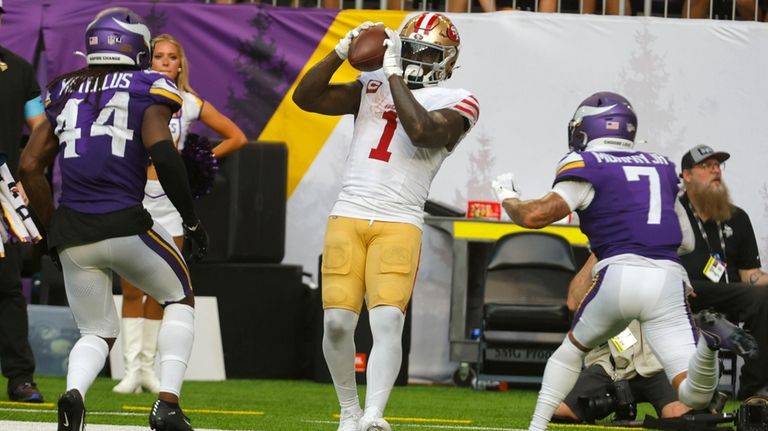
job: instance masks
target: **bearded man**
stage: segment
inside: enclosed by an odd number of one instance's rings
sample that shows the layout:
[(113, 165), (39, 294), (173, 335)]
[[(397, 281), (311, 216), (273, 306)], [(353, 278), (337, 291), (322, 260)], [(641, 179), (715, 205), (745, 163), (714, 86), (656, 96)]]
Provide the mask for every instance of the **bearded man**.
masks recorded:
[(753, 228), (748, 215), (744, 210), (732, 204), (728, 190), (722, 178), (724, 162), (731, 157), (728, 152), (716, 151), (705, 145), (699, 145), (686, 152), (681, 161), (681, 176), (685, 192), (679, 199), (687, 211), (696, 239), (694, 251), (680, 257), (694, 287), (695, 294), (689, 300), (694, 311), (710, 308), (744, 322), (744, 327), (757, 339), (760, 354), (754, 359), (746, 358), (741, 371), (737, 398), (744, 399), (754, 395), (768, 396), (768, 274), (762, 271), (758, 248)]

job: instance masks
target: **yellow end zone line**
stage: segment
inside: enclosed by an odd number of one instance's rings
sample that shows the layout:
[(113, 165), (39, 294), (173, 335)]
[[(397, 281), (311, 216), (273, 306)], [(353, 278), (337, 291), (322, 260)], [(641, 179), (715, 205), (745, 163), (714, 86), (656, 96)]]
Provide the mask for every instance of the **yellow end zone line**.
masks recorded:
[[(398, 417), (386, 416), (384, 417), (387, 421), (404, 422), (426, 423), (445, 424), (453, 424), (468, 425), (474, 422), (471, 420), (455, 419), (433, 418), (403, 417)], [(341, 417), (337, 414), (333, 414), (336, 419)]]
[(588, 239), (577, 226), (564, 226), (552, 225), (539, 229), (529, 229), (515, 224), (505, 223), (487, 223), (472, 221), (455, 221), (453, 224), (454, 237), (464, 239), (478, 239), (497, 240), (502, 236), (513, 232), (536, 231), (552, 233), (563, 237), (573, 245), (588, 246)]
[[(244, 411), (234, 410), (203, 409), (193, 409), (183, 408), (184, 412), (191, 413), (219, 414), (224, 415), (243, 415), (262, 416), (266, 413), (262, 411), (252, 411), (248, 410)], [(135, 406), (123, 405), (122, 408), (123, 410), (132, 411), (138, 411), (147, 412), (152, 409), (149, 407), (139, 406)]]
[(0, 401), (0, 405), (4, 405), (24, 407), (31, 408), (49, 408), (54, 407), (54, 403), (32, 403), (26, 402), (4, 401)]

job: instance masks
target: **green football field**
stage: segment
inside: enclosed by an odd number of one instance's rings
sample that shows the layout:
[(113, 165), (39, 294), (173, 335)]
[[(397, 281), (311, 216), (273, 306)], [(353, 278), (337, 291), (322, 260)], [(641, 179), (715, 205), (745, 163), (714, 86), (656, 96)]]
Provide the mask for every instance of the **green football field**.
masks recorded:
[[(230, 380), (223, 382), (185, 382), (183, 389), (182, 406), (196, 429), (275, 431), (335, 431), (338, 423), (338, 409), (332, 385), (307, 381), (261, 380)], [(459, 387), (410, 385), (394, 388), (385, 416), (395, 430), (506, 431), (526, 429), (536, 401), (536, 391), (511, 389), (503, 392), (481, 392)], [(123, 425), (114, 427), (91, 427), (95, 430), (135, 430), (138, 426), (146, 428), (149, 408), (155, 397), (149, 393), (125, 395), (110, 392), (116, 381), (100, 377), (89, 391), (86, 400), (86, 424)], [(47, 401), (41, 405), (11, 403), (4, 399), (0, 401), (0, 429), (23, 430), (55, 430), (56, 414), (55, 402), (65, 386), (64, 377), (38, 377), (37, 382)], [(617, 429), (607, 427), (552, 425), (553, 430), (594, 429)], [(652, 411), (649, 404), (641, 404), (639, 418)], [(736, 408), (732, 402), (725, 411)], [(360, 386), (361, 399), (364, 395), (364, 387)]]

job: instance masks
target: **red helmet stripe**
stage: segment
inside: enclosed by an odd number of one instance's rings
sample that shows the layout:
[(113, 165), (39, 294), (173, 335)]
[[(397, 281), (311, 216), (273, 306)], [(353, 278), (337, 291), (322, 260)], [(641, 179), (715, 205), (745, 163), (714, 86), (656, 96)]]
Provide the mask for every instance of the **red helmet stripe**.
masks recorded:
[(425, 13), (420, 16), (415, 24), (414, 29), (414, 33), (420, 33), (426, 36), (434, 26), (439, 18), (439, 14), (429, 12), (431, 13)]

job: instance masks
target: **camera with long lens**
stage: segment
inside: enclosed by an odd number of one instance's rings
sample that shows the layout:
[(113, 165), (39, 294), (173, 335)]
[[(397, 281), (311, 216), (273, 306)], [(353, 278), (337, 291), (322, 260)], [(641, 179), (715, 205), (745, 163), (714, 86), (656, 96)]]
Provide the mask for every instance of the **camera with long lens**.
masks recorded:
[(637, 406), (628, 381), (626, 380), (619, 380), (605, 387), (603, 391), (599, 395), (593, 396), (579, 396), (578, 401), (585, 416), (583, 420), (590, 422), (607, 417), (610, 413), (615, 413), (615, 420), (635, 420), (637, 413)]

